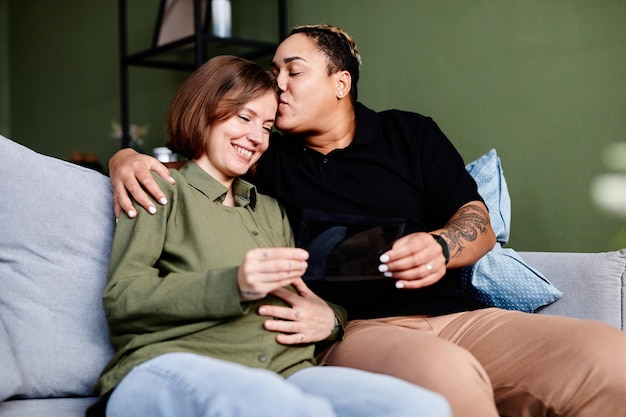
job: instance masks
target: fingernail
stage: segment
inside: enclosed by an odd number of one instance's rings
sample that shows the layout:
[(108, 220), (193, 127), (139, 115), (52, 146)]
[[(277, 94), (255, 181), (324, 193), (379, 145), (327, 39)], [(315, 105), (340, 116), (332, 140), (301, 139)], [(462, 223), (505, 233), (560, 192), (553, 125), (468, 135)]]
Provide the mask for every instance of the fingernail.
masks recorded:
[(154, 206), (150, 206), (152, 207), (149, 207), (149, 213), (151, 214), (155, 214), (157, 210)]
[(404, 288), (404, 284), (401, 282), (399, 281), (395, 283), (395, 287), (399, 289), (400, 289)]
[(119, 220), (120, 219), (116, 217), (115, 219), (115, 223), (117, 224)]
[(390, 272), (384, 272), (384, 276), (387, 277), (391, 277), (394, 275)]
[(385, 272), (388, 271), (388, 266), (384, 264), (382, 264), (378, 266), (378, 270), (381, 272)]
[(266, 308), (262, 307), (260, 307), (258, 311), (260, 315), (261, 314), (264, 314), (266, 312)]
[(385, 254), (384, 254), (379, 257), (380, 262), (385, 263), (389, 261), (389, 256)]
[(129, 216), (127, 217), (134, 218), (136, 216), (136, 212), (133, 210), (129, 210), (127, 214)]
[(168, 200), (164, 197), (159, 200), (162, 205), (166, 205), (168, 201)]
[(174, 183), (175, 183), (175, 179), (174, 178), (170, 176), (171, 177), (169, 177), (171, 182)]

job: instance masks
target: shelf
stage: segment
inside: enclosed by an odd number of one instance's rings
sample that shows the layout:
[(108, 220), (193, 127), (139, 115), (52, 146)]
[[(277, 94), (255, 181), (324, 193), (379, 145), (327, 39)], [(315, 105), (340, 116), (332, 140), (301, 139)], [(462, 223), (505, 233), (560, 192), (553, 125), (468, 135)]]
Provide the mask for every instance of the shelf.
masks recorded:
[[(195, 38), (191, 36), (174, 42), (157, 47), (150, 48), (124, 57), (126, 66), (136, 66), (191, 71), (195, 70), (198, 66), (195, 60)], [(204, 57), (229, 54), (253, 60), (273, 54), (277, 46), (277, 42), (271, 42), (243, 39), (230, 38), (226, 39), (205, 35), (200, 39), (204, 48)]]
[[(205, 0), (207, 5), (205, 15), (201, 17), (203, 0), (176, 0), (178, 1), (193, 1), (194, 34), (162, 45), (156, 45), (157, 34), (155, 29), (153, 45), (149, 48), (129, 54), (128, 46), (127, 0), (118, 0), (119, 22), (120, 102), (122, 136), (121, 141), (121, 148), (130, 147), (131, 143), (129, 132), (129, 67), (134, 66), (172, 70), (192, 71), (196, 69), (213, 56), (226, 54), (239, 56), (252, 60), (259, 59), (273, 54), (279, 42), (287, 36), (287, 0), (277, 0), (278, 26), (276, 42), (261, 41), (252, 39), (230, 38), (217, 37), (207, 33), (207, 25), (203, 26), (202, 21), (211, 22), (211, 14), (210, 0)], [(167, 0), (161, 0), (159, 12), (159, 21), (161, 21)]]

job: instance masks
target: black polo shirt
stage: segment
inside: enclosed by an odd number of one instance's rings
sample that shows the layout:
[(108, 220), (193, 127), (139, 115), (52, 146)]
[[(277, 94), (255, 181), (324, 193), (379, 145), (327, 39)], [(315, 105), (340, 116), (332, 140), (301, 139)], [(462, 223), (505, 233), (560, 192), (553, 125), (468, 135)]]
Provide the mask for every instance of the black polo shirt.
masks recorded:
[[(273, 135), (270, 147), (260, 160), (256, 173), (252, 180), (262, 193), (274, 196), (285, 206), (297, 239), (302, 210), (311, 209), (356, 215), (406, 219), (405, 234), (421, 231), (431, 231), (443, 226), (462, 205), (475, 200), (482, 201), (474, 181), (466, 171), (463, 159), (432, 119), (415, 113), (396, 110), (376, 112), (358, 103), (356, 107), (357, 128), (354, 140), (347, 148), (335, 150), (325, 155), (304, 146), (297, 135)], [(461, 289), (460, 270), (449, 270), (445, 277), (433, 286), (417, 290), (395, 289), (395, 280), (389, 279), (333, 283), (310, 281), (309, 285), (319, 296), (346, 307), (350, 319), (419, 314), (441, 314), (484, 307)]]

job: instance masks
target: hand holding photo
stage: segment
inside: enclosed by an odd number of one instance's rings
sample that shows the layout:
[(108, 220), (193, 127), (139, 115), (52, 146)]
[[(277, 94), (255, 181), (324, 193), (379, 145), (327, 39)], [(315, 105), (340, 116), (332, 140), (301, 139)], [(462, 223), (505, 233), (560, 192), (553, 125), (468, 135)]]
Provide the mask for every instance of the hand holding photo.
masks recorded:
[(347, 281), (381, 279), (386, 279), (378, 269), (380, 255), (391, 248), (394, 241), (401, 237), (406, 223), (405, 219), (393, 219), (332, 213), (320, 211), (304, 210), (298, 241), (298, 246), (309, 251), (308, 269), (303, 278), (307, 280), (328, 281)]

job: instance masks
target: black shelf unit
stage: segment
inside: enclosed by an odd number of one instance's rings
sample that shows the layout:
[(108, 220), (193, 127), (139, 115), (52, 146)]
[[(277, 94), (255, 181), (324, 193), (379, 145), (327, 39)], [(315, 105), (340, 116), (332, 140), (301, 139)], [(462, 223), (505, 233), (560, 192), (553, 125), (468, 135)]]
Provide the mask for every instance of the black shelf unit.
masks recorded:
[[(235, 54), (251, 60), (258, 59), (273, 54), (279, 42), (287, 36), (287, 0), (277, 0), (278, 24), (278, 42), (272, 42), (230, 37), (225, 39), (210, 34), (211, 8), (208, 0), (205, 15), (202, 15), (202, 0), (193, 0), (194, 24), (194, 34), (162, 45), (157, 45), (158, 29), (158, 24), (155, 30), (152, 46), (144, 50), (128, 54), (128, 29), (127, 0), (118, 0), (120, 85), (120, 122), (122, 131), (121, 148), (130, 147), (131, 143), (129, 132), (130, 125), (129, 116), (129, 67), (136, 66), (173, 70), (178, 70), (191, 72), (200, 66), (212, 56), (212, 52), (220, 48), (238, 47), (245, 51)], [(162, 21), (162, 14), (165, 9), (166, 0), (161, 0), (159, 11), (158, 21)]]

